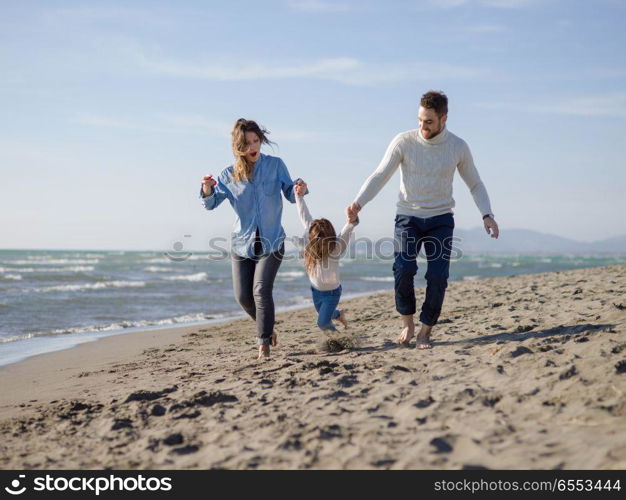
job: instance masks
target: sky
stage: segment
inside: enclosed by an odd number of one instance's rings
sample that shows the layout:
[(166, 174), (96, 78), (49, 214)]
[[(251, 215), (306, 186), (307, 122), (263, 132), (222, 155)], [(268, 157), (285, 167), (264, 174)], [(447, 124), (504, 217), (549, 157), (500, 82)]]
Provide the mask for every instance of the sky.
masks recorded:
[[(0, 1), (0, 248), (168, 250), (181, 241), (188, 250), (207, 250), (211, 238), (229, 237), (236, 216), (228, 203), (207, 212), (198, 197), (201, 176), (217, 175), (233, 161), (228, 135), (236, 118), (245, 117), (266, 126), (277, 146), (263, 152), (283, 158), (293, 178), (302, 177), (309, 185), (308, 205), (314, 217), (325, 217), (341, 228), (345, 209), (380, 161), (390, 141), (397, 133), (416, 128), (420, 96), (429, 89), (442, 90), (449, 96), (448, 129), (468, 142), (504, 239), (508, 229), (525, 228), (588, 242), (626, 234), (626, 69), (625, 0), (449, 0), (397, 1), (342, 0), (190, 1)], [(362, 212), (357, 236), (375, 238), (392, 236), (400, 172)], [(481, 215), (458, 174), (454, 183), (456, 228), (470, 229), (482, 225)], [(294, 205), (285, 202), (283, 224), (288, 235), (302, 233)]]

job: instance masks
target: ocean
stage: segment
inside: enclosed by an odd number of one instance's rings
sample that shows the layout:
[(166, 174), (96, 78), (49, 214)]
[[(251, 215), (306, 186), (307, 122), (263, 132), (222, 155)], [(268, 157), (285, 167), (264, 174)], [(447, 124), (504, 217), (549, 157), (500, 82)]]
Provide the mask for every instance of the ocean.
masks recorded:
[[(78, 251), (0, 250), (0, 366), (16, 362), (31, 356), (64, 348), (105, 336), (167, 326), (221, 321), (244, 316), (233, 297), (230, 260), (206, 253), (172, 253), (137, 251)], [(599, 256), (589, 255), (466, 255), (451, 262), (450, 281), (468, 280), (483, 277), (545, 272), (626, 263), (626, 255)], [(393, 289), (392, 260), (389, 255), (367, 259), (363, 254), (341, 260), (341, 276), (344, 298)], [(297, 255), (288, 254), (280, 268), (275, 284), (274, 299), (278, 311), (311, 306), (310, 285)], [(419, 258), (416, 287), (425, 286), (424, 275), (427, 262)]]

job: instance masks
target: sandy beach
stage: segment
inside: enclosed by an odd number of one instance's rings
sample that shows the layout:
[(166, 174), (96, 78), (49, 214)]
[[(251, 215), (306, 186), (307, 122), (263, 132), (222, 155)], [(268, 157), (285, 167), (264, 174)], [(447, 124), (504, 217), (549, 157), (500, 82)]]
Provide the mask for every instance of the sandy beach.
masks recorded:
[[(431, 469), (487, 468), (492, 469), (626, 469), (626, 265), (450, 283), (439, 325), (434, 329), (434, 350), (424, 351), (393, 344), (401, 328), (391, 292), (341, 302), (351, 320), (350, 334), (359, 341), (356, 347), (338, 352), (320, 351), (323, 336), (316, 326), (313, 308), (277, 315), (278, 347), (273, 349), (271, 361), (257, 361), (254, 323), (246, 318), (223, 324), (148, 331), (110, 337), (0, 368), (0, 467), (4, 469), (208, 469)], [(418, 289), (418, 304), (424, 292)]]

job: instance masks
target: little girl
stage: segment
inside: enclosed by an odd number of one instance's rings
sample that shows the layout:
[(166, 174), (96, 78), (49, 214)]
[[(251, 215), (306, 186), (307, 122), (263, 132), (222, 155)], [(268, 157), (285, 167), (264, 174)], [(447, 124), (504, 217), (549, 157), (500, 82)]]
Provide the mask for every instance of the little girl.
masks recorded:
[(338, 237), (330, 221), (323, 218), (313, 220), (304, 200), (305, 186), (298, 182), (295, 187), (296, 197), (296, 203), (300, 218), (305, 228), (304, 245), (304, 262), (306, 271), (310, 281), (314, 305), (318, 314), (318, 319), (317, 323), (320, 329), (334, 331), (336, 330), (332, 322), (333, 319), (339, 320), (347, 329), (348, 325), (345, 315), (345, 311), (336, 309), (343, 291), (339, 281), (339, 259), (346, 251), (351, 233), (358, 222), (358, 218), (354, 223), (347, 222)]

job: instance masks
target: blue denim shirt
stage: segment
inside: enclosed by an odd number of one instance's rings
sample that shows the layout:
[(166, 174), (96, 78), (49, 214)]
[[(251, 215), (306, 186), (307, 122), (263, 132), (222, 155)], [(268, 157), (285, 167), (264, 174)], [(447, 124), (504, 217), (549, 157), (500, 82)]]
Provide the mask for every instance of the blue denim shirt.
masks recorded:
[(279, 250), (285, 238), (285, 233), (281, 224), (282, 204), (281, 191), (286, 199), (295, 204), (295, 193), (290, 175), (284, 162), (278, 157), (261, 154), (255, 163), (252, 179), (248, 181), (233, 182), (233, 166), (229, 166), (220, 173), (211, 195), (204, 197), (201, 189), (200, 196), (206, 209), (212, 210), (228, 199), (237, 216), (231, 237), (231, 249), (241, 257), (255, 257), (254, 245), (258, 228), (262, 249), (262, 254), (265, 255)]

